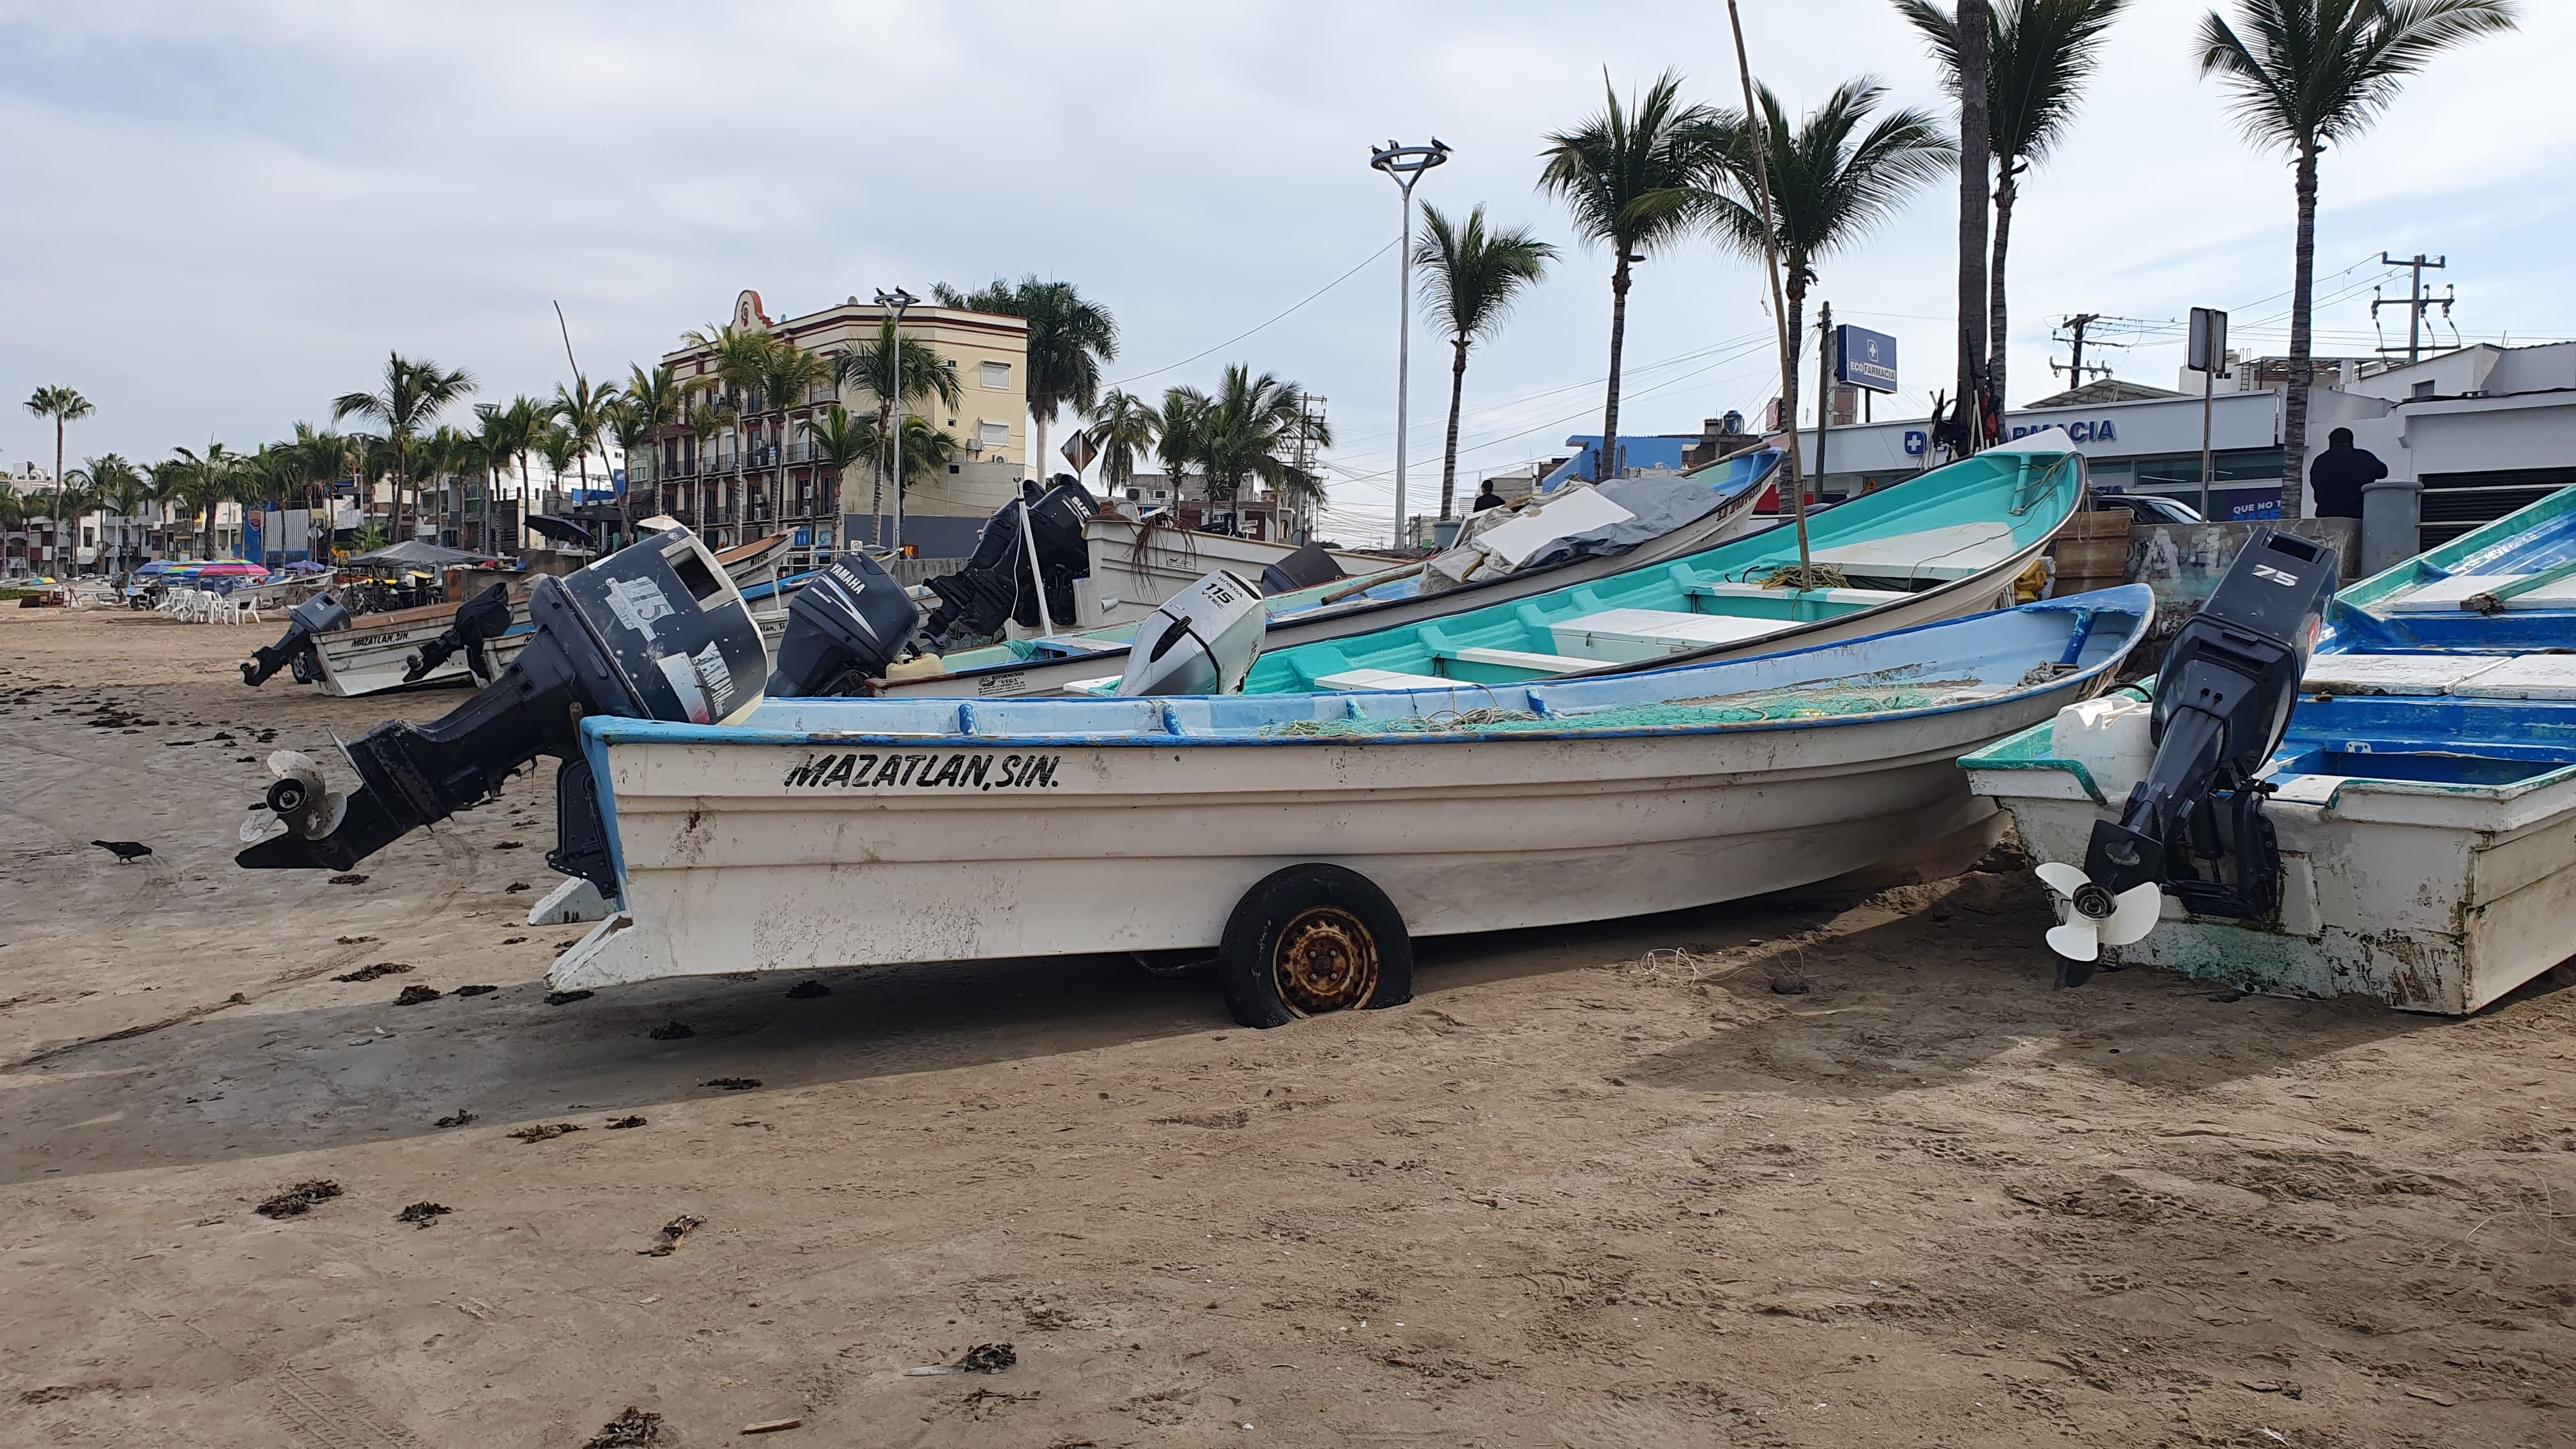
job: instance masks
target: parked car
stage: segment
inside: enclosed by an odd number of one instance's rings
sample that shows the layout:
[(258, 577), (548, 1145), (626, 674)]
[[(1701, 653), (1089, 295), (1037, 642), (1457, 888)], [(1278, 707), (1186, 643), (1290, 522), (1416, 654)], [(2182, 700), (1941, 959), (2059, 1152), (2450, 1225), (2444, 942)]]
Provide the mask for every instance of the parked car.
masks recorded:
[(2161, 495), (2096, 493), (2092, 501), (2095, 511), (2118, 509), (2130, 512), (2135, 522), (2161, 524), (2201, 524), (2207, 522), (2195, 509), (2178, 501)]

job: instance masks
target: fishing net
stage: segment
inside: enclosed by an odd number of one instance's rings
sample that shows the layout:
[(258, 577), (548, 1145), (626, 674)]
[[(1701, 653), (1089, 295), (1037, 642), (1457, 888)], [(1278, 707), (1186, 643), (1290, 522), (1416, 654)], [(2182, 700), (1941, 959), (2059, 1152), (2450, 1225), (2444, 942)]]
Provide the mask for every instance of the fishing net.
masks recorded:
[(1473, 734), (1690, 728), (1714, 725), (1793, 722), (1911, 711), (1986, 700), (1993, 694), (1975, 680), (1904, 682), (1843, 681), (1834, 687), (1789, 688), (1738, 695), (1621, 706), (1552, 717), (1499, 708), (1380, 718), (1298, 721), (1263, 729), (1263, 736), (1276, 738), (1340, 738), (1397, 734)]
[[(1805, 571), (1811, 582), (1805, 586), (1811, 588), (1838, 589), (1852, 587), (1849, 578), (1840, 568), (1830, 565), (1810, 565)], [(1781, 566), (1750, 581), (1766, 589), (1783, 589), (1798, 588), (1801, 569), (1796, 564)]]

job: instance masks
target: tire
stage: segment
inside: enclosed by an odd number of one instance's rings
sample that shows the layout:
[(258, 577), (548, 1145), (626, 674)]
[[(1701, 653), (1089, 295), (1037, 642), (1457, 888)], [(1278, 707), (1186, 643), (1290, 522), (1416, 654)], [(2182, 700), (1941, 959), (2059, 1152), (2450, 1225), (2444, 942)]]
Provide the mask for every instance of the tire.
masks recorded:
[(1335, 865), (1307, 864), (1282, 869), (1263, 879), (1239, 901), (1227, 923), (1217, 959), (1217, 977), (1231, 1016), (1247, 1028), (1266, 1029), (1309, 1016), (1398, 1005), (1411, 1000), (1413, 960), (1409, 935), (1397, 910), (1382, 891), (1360, 874)]

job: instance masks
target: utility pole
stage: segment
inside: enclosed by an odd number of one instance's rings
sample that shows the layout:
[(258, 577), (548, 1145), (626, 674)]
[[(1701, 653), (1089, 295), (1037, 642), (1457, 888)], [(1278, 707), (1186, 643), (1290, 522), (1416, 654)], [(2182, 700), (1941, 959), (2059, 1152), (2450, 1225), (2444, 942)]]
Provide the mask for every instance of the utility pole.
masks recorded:
[[(2423, 291), (2423, 272), (2447, 268), (2447, 255), (2430, 259), (2419, 253), (2409, 259), (2397, 259), (2383, 252), (2380, 260), (2385, 266), (2409, 268), (2410, 274), (2410, 295), (2404, 303), (2375, 297), (2370, 309), (2375, 321), (2382, 306), (2403, 306), (2408, 310), (2409, 324), (2406, 358), (2409, 364), (2419, 360), (2421, 353), (2420, 335), (2422, 319), (2427, 308), (2439, 304), (2447, 314), (2456, 297), (2456, 287), (2447, 288), (2445, 295), (2437, 298), (2428, 296)], [(2381, 347), (2380, 352), (2394, 352), (2393, 348)]]
[(1399, 145), (1391, 140), (1383, 149), (1373, 148), (1370, 165), (1388, 175), (1399, 186), (1402, 210), (1401, 250), (1399, 260), (1400, 297), (1396, 453), (1394, 484), (1396, 548), (1405, 548), (1407, 451), (1409, 418), (1409, 322), (1411, 302), (1413, 191), (1423, 172), (1446, 162), (1451, 148), (1434, 137), (1430, 145)]
[[(2107, 320), (2102, 314), (2078, 314), (2064, 319), (2059, 326), (2071, 334), (2071, 360), (2063, 369), (2052, 359), (2049, 366), (2053, 374), (2064, 371), (2073, 385), (2081, 386), (2086, 368), (2083, 359), (2087, 331), (2092, 325)], [(2111, 370), (2106, 366), (2096, 365), (2092, 371), (2106, 378)]]

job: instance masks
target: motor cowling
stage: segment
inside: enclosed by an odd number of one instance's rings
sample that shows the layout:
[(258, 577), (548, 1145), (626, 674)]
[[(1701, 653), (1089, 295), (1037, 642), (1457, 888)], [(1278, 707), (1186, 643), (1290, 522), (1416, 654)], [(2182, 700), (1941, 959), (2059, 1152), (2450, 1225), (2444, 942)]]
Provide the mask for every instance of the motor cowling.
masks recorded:
[[(352, 616), (331, 594), (323, 593), (289, 610), (289, 626), (277, 643), (255, 650), (253, 658), (240, 663), (245, 684), (256, 688), (281, 669), (298, 664), (311, 656), (317, 635), (347, 628)], [(304, 678), (304, 671), (299, 668), (297, 678)]]
[[(701, 542), (686, 529), (674, 527), (560, 579), (539, 579), (528, 598), (535, 635), (500, 678), (444, 718), (425, 726), (392, 720), (343, 746), (360, 782), (338, 810), (289, 809), (317, 793), (334, 798), (305, 762), (271, 763), (290, 798), (265, 802), (287, 829), (238, 853), (243, 868), (346, 870), (406, 833), (491, 799), (509, 775), (540, 756), (556, 756), (558, 800), (587, 804), (568, 824), (548, 864), (614, 890), (594, 786), (579, 750), (579, 721), (590, 714), (709, 724), (738, 718), (758, 703), (768, 664), (758, 629), (736, 588)], [(273, 828), (255, 814), (252, 826)]]
[[(1060, 475), (1052, 487), (1039, 491), (1034, 483), (1024, 483), (1022, 495), (995, 512), (979, 535), (976, 549), (958, 572), (929, 580), (925, 586), (941, 601), (922, 628), (929, 648), (944, 649), (991, 638), (1001, 631), (1006, 620), (1037, 627), (1045, 618), (1068, 623), (1074, 615), (1073, 580), (1089, 577), (1089, 556), (1084, 530), (1098, 503), (1071, 475)], [(1047, 612), (1038, 609), (1039, 584), (1031, 578), (1030, 540), (1034, 540), (1037, 579), (1043, 581)]]
[(1165, 602), (1138, 624), (1117, 693), (1122, 696), (1224, 694), (1238, 691), (1261, 650), (1269, 619), (1258, 588), (1231, 572), (1221, 570), (1205, 576)]
[(810, 697), (831, 693), (853, 675), (876, 679), (901, 653), (919, 625), (920, 611), (908, 592), (887, 570), (863, 554), (843, 554), (808, 582), (789, 603), (787, 624), (765, 692), (771, 698)]
[(459, 606), (450, 626), (407, 658), (404, 683), (417, 683), (461, 650), (467, 654), (469, 670), (476, 680), (489, 683), (494, 674), (484, 645), (505, 635), (513, 623), (514, 613), (507, 583), (496, 583)]

